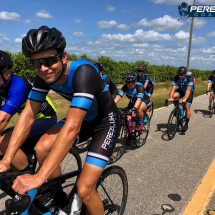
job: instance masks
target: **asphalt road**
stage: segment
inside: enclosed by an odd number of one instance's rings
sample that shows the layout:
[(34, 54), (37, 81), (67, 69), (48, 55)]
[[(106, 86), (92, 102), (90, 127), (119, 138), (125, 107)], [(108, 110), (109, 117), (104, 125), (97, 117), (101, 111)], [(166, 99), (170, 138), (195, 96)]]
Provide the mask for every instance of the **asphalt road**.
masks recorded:
[[(116, 164), (124, 168), (128, 178), (129, 191), (125, 215), (164, 215), (162, 214), (178, 215), (182, 214), (184, 210), (215, 157), (215, 146), (213, 138), (214, 124), (215, 116), (209, 119), (207, 114), (208, 100), (208, 96), (204, 95), (194, 99), (191, 109), (192, 113), (188, 130), (184, 136), (177, 133), (174, 139), (169, 142), (166, 132), (166, 128), (169, 115), (173, 107), (172, 105), (155, 111), (151, 121), (150, 132), (146, 144), (140, 148), (128, 147), (126, 152), (120, 160)], [(4, 202), (7, 197), (3, 198), (4, 194), (0, 192), (0, 215), (3, 214), (4, 206)], [(164, 208), (172, 208), (172, 212), (165, 212)], [(81, 156), (84, 162), (85, 152)]]

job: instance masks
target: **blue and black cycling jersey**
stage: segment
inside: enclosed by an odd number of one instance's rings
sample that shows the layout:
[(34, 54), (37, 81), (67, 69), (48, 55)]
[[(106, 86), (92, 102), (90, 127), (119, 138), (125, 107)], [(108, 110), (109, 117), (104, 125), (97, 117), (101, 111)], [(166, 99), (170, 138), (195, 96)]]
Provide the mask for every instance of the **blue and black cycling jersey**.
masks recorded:
[[(6, 112), (6, 113), (11, 115), (12, 116), (16, 113), (20, 114), (24, 108), (29, 94), (33, 86), (25, 77), (20, 77), (15, 75), (11, 75), (11, 79), (7, 87), (2, 91), (0, 91), (1, 107), (1, 111)], [(49, 102), (45, 100), (43, 104), (39, 113), (38, 112), (37, 118), (47, 118), (45, 117), (56, 115), (55, 111), (49, 103)]]
[(135, 88), (133, 89), (129, 89), (126, 84), (122, 87), (119, 93), (120, 96), (123, 97), (125, 93), (126, 95), (132, 104), (135, 104), (137, 99), (137, 98), (141, 98), (142, 100), (146, 100), (150, 98), (145, 91), (145, 89), (143, 85), (141, 83), (137, 82)]
[(118, 90), (115, 84), (108, 76), (104, 75), (102, 75), (103, 80), (104, 80), (108, 87), (113, 99), (115, 99), (115, 98), (118, 94)]
[(143, 74), (143, 77), (139, 76), (138, 75), (138, 80), (137, 81), (144, 85), (146, 81), (147, 82), (148, 82), (147, 88), (153, 87), (154, 86), (154, 82), (153, 81), (148, 74)]
[(212, 83), (212, 85), (215, 85), (215, 79), (213, 75), (211, 75), (208, 80), (209, 83)]
[(43, 102), (46, 96), (50, 89), (54, 90), (54, 91), (68, 100), (71, 101), (70, 108), (76, 108), (86, 110), (87, 114), (84, 119), (85, 121), (89, 121), (94, 119), (99, 113), (101, 117), (105, 115), (109, 114), (108, 109), (109, 106), (114, 103), (107, 86), (101, 77), (98, 70), (94, 65), (89, 62), (85, 60), (79, 60), (75, 61), (71, 61), (70, 65), (67, 79), (65, 83), (61, 85), (54, 84), (50, 85), (46, 84), (43, 79), (38, 76), (35, 77), (34, 86), (31, 91), (29, 95), (29, 99), (34, 100), (39, 102)]
[(193, 76), (187, 75), (185, 75), (185, 78), (181, 80), (178, 75), (176, 75), (173, 80), (172, 85), (174, 86), (178, 86), (178, 87), (181, 91), (185, 93), (187, 89), (188, 86), (192, 86), (191, 92), (192, 91), (194, 91), (194, 80)]

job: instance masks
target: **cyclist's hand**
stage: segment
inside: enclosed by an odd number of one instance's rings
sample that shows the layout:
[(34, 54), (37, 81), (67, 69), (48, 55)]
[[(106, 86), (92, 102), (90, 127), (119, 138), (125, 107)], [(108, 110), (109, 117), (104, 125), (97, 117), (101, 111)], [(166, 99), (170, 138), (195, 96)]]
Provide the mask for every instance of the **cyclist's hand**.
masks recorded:
[(132, 117), (135, 117), (136, 107), (132, 107), (134, 108), (130, 109), (131, 114), (132, 112)]
[(174, 101), (174, 99), (173, 98), (169, 98), (168, 101)]
[[(0, 172), (2, 172), (6, 171), (10, 169), (10, 165), (7, 163), (3, 161), (0, 161)], [(0, 175), (1, 177), (1, 173)]]
[(206, 90), (206, 94), (208, 94), (209, 90), (207, 88)]
[(179, 103), (185, 103), (186, 101), (182, 99), (182, 100), (179, 101)]
[(31, 174), (27, 174), (19, 176), (18, 176), (15, 180), (13, 184), (12, 189), (17, 193), (23, 195), (25, 195), (27, 191), (31, 190), (36, 188), (36, 189), (40, 187), (45, 181), (42, 181), (41, 178), (39, 178), (38, 174), (30, 175)]

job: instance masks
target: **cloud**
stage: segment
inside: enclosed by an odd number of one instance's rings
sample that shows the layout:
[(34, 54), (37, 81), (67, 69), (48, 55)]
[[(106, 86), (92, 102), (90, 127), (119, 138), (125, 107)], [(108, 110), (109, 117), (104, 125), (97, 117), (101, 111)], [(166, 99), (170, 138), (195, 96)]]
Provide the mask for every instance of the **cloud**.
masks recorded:
[(153, 43), (161, 41), (170, 41), (172, 37), (168, 34), (161, 34), (153, 30), (148, 31), (144, 31), (141, 29), (137, 30), (136, 30), (134, 34), (127, 34), (123, 35), (122, 33), (110, 35), (112, 34), (102, 34), (98, 40), (107, 41), (111, 40), (117, 42), (138, 43)]
[(206, 20), (202, 19), (194, 19), (194, 28), (196, 29), (201, 28), (207, 25), (208, 22)]
[(157, 31), (172, 31), (180, 29), (186, 23), (182, 22), (179, 22), (177, 18), (172, 18), (172, 17), (168, 15), (164, 15), (163, 17), (157, 18), (156, 19), (147, 21), (147, 19), (145, 18), (141, 20), (137, 23), (130, 24), (136, 27), (148, 27), (152, 28)]
[(19, 21), (19, 17), (21, 16), (17, 13), (13, 12), (9, 12), (3, 11), (4, 12), (0, 12), (0, 20), (11, 21)]
[(76, 19), (75, 18), (74, 23), (78, 24), (82, 24), (82, 20), (80, 19)]
[(26, 24), (30, 24), (31, 23), (31, 19), (30, 21), (29, 19), (25, 21)]
[(128, 30), (132, 27), (125, 25), (127, 24), (120, 24), (116, 26), (117, 29), (122, 31), (127, 30)]
[(25, 38), (26, 34), (23, 34), (21, 35), (16, 38), (15, 39), (16, 44), (17, 43), (21, 43), (24, 36)]
[(53, 18), (53, 17), (50, 13), (45, 10), (41, 10), (36, 13), (36, 17), (41, 18)]
[(98, 28), (103, 29), (105, 29), (112, 28), (112, 27), (117, 25), (118, 23), (114, 20), (109, 21), (105, 20), (101, 21), (99, 21), (96, 23)]
[(85, 36), (83, 32), (74, 32), (72, 35), (72, 36), (81, 38), (85, 38)]
[(207, 38), (208, 37), (212, 38), (215, 37), (215, 32), (211, 32), (207, 34)]
[(106, 5), (106, 10), (109, 11), (113, 12), (116, 8), (110, 5)]

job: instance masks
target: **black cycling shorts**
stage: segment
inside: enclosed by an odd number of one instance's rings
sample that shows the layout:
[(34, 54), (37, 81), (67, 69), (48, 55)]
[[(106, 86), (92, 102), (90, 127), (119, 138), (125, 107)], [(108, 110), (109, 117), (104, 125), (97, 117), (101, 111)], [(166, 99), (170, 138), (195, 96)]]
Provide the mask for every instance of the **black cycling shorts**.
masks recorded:
[(211, 92), (215, 92), (215, 85), (212, 85), (211, 88)]
[[(142, 102), (145, 106), (145, 110), (146, 110), (151, 107), (152, 103), (152, 102), (151, 98), (149, 98), (145, 100), (142, 100), (141, 104)], [(135, 105), (131, 102), (130, 101), (127, 107), (127, 109), (132, 109), (134, 106)]]
[[(190, 105), (192, 104), (194, 93), (194, 91), (192, 91), (191, 90), (190, 95), (186, 101), (185, 104)], [(184, 92), (179, 89), (178, 89), (174, 92), (177, 93), (179, 96), (179, 98), (183, 98), (185, 94)]]
[[(118, 113), (118, 110), (115, 103), (114, 103), (109, 107), (110, 113), (106, 116), (102, 117), (98, 115), (97, 117), (90, 121), (83, 121), (80, 132), (78, 135), (74, 144), (85, 141), (92, 137), (92, 140), (90, 144), (85, 162), (102, 168), (105, 168), (114, 149), (117, 141), (120, 129), (120, 125)], [(56, 125), (63, 127), (64, 124), (66, 119), (64, 119), (59, 122)]]

